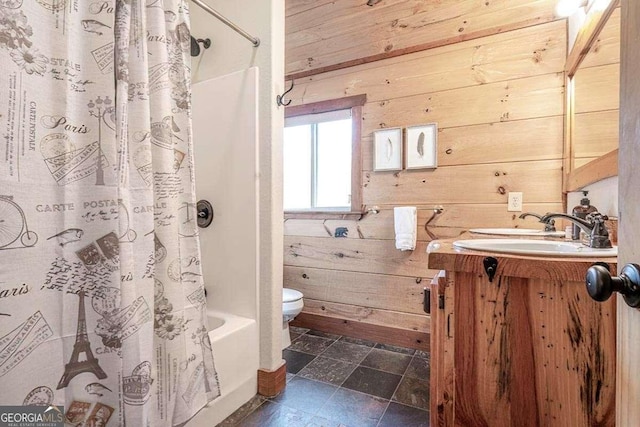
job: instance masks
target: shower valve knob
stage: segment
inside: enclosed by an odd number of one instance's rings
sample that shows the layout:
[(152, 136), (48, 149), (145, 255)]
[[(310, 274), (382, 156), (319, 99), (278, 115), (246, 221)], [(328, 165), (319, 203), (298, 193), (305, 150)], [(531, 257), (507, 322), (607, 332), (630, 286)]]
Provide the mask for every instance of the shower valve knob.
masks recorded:
[(211, 204), (206, 200), (201, 200), (197, 202), (197, 223), (198, 227), (202, 228), (206, 228), (210, 225), (212, 221), (214, 216), (214, 212)]
[(628, 263), (622, 269), (619, 277), (612, 276), (608, 269), (602, 265), (593, 265), (587, 270), (586, 281), (587, 290), (592, 299), (601, 302), (608, 300), (614, 292), (619, 292), (623, 297), (627, 305), (636, 308), (640, 307), (640, 265)]

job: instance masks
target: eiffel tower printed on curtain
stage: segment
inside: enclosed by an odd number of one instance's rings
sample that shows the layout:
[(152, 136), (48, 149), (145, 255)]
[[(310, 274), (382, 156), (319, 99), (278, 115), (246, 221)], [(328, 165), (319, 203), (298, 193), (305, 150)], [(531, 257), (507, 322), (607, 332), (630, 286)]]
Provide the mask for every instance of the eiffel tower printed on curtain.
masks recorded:
[[(85, 306), (84, 301), (85, 293), (82, 289), (78, 294), (79, 299), (78, 320), (76, 338), (71, 357), (69, 362), (65, 366), (64, 372), (57, 386), (57, 389), (67, 387), (72, 379), (78, 374), (86, 372), (91, 372), (99, 379), (105, 379), (107, 375), (99, 365), (99, 361), (93, 355), (87, 333)], [(85, 360), (81, 361), (78, 359), (82, 352), (85, 356)]]

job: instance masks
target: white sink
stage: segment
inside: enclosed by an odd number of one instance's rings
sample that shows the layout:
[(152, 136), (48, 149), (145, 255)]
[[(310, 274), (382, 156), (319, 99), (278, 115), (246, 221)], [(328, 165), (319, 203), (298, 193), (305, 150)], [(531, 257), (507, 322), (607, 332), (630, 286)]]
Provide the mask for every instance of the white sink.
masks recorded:
[(562, 231), (546, 231), (538, 229), (509, 228), (476, 228), (468, 230), (472, 233), (479, 234), (497, 235), (514, 236), (539, 236), (558, 237), (562, 237), (566, 234)]
[(476, 239), (472, 240), (461, 240), (453, 242), (454, 247), (474, 250), (515, 254), (560, 257), (610, 257), (617, 256), (617, 247), (606, 249), (596, 249), (587, 247), (579, 243), (545, 240), (509, 239)]

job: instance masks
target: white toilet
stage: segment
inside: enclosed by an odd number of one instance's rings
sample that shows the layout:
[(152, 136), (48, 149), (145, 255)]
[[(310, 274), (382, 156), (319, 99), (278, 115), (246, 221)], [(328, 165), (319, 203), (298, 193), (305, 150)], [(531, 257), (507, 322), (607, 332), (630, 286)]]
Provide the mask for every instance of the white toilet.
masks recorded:
[(283, 288), (283, 324), (282, 347), (283, 349), (291, 345), (291, 341), (289, 327), (289, 322), (295, 318), (302, 310), (304, 305), (303, 300), (303, 294), (295, 289)]

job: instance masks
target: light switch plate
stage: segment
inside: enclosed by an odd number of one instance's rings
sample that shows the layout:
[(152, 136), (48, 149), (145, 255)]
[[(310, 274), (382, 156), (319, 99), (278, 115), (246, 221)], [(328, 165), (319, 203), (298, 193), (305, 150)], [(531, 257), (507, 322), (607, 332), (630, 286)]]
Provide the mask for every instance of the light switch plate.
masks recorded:
[(507, 211), (512, 212), (521, 212), (523, 207), (523, 192), (508, 192), (508, 202)]

